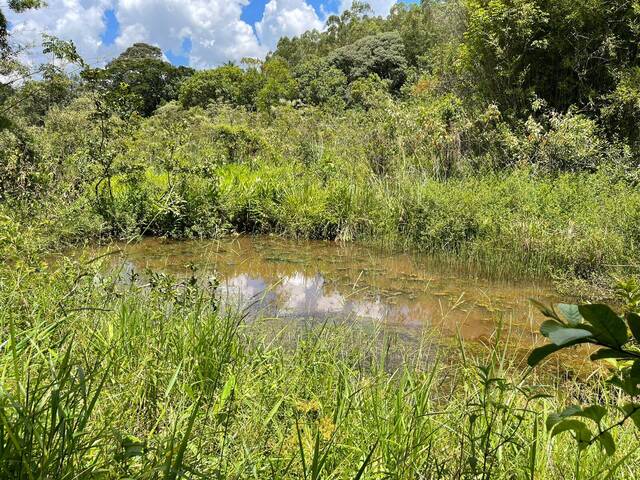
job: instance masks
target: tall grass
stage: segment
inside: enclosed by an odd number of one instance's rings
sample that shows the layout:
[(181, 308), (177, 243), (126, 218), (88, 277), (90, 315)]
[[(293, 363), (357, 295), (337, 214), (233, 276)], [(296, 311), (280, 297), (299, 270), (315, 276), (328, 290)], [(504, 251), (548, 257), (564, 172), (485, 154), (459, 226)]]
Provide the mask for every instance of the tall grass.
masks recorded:
[[(122, 275), (104, 276), (95, 264), (81, 266), (63, 261), (55, 270), (2, 269), (0, 324), (2, 335), (0, 417), (0, 473), (3, 478), (37, 479), (122, 478), (554, 478), (575, 476), (576, 448), (563, 437), (549, 438), (542, 423), (547, 413), (592, 395), (612, 404), (618, 403), (597, 375), (584, 382), (579, 376), (528, 375), (522, 357), (498, 331), (486, 346), (448, 345), (427, 332), (415, 342), (402, 342), (394, 332), (380, 325), (375, 331), (356, 322), (284, 325), (266, 318), (246, 323), (232, 310), (221, 311), (211, 286), (195, 278), (179, 279), (153, 274), (129, 283)], [(638, 478), (640, 459), (632, 429), (618, 431), (619, 454), (611, 460), (595, 447), (582, 453), (580, 478)], [(616, 463), (627, 454), (627, 462)]]
[[(109, 183), (98, 180), (96, 167), (81, 153), (97, 140), (95, 126), (87, 119), (76, 122), (52, 114), (34, 132), (49, 152), (41, 176), (47, 187), (0, 203), (0, 255), (27, 258), (26, 245), (15, 245), (16, 237), (36, 238), (45, 250), (53, 244), (68, 244), (88, 238), (134, 238), (138, 236), (211, 237), (230, 232), (269, 233), (306, 238), (367, 241), (451, 256), (462, 262), (474, 263), (495, 276), (552, 276), (564, 285), (575, 279), (593, 284), (625, 269), (637, 272), (640, 240), (640, 200), (629, 152), (611, 144), (597, 158), (597, 168), (583, 169), (583, 142), (602, 142), (595, 131), (584, 131), (572, 123), (543, 141), (517, 132), (471, 127), (465, 142), (488, 144), (481, 149), (465, 148), (452, 158), (442, 131), (424, 103), (408, 102), (367, 111), (349, 110), (340, 115), (313, 108), (279, 107), (271, 117), (223, 106), (185, 111), (174, 106), (136, 124), (121, 137), (115, 134), (108, 139), (116, 154)], [(544, 160), (559, 155), (576, 168), (550, 168)], [(70, 145), (58, 136), (61, 130), (79, 135)]]

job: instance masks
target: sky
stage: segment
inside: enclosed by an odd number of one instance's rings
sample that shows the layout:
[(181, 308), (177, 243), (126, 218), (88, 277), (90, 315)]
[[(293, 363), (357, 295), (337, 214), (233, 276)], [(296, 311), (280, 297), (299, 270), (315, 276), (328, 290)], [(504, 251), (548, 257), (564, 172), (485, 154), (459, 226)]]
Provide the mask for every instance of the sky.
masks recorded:
[[(67, 40), (72, 40), (85, 60), (92, 65), (102, 65), (135, 42), (144, 42), (159, 46), (168, 60), (175, 64), (203, 68), (219, 65), (229, 60), (239, 62), (243, 57), (261, 58), (274, 49), (280, 37), (298, 35), (309, 29), (322, 29), (328, 15), (341, 12), (351, 4), (351, 0), (48, 0), (45, 8), (19, 14), (9, 13), (10, 28), (13, 41), (25, 45), (38, 45), (43, 32)], [(375, 13), (385, 15), (396, 0), (369, 0)]]

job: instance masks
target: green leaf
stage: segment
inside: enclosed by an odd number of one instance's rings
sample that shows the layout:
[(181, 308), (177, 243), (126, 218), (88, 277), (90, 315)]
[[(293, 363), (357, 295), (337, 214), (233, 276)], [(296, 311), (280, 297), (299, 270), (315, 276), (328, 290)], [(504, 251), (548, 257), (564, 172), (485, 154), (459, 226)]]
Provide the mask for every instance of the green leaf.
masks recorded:
[(607, 413), (607, 411), (605, 407), (598, 405), (592, 405), (584, 408), (578, 405), (573, 405), (566, 408), (561, 413), (553, 413), (547, 417), (547, 429), (550, 430), (557, 424), (569, 417), (574, 417), (576, 416), (590, 419), (599, 424)]
[(564, 346), (572, 342), (578, 342), (593, 335), (590, 331), (583, 329), (569, 328), (562, 324), (554, 320), (545, 320), (541, 326), (540, 331), (543, 336), (547, 337), (555, 344), (559, 346)]
[(527, 362), (529, 366), (534, 367), (539, 363), (545, 358), (555, 352), (564, 348), (553, 344), (548, 344), (541, 347), (536, 348), (530, 353), (528, 357)]
[(640, 429), (640, 404), (631, 403), (625, 404), (622, 408), (623, 412), (632, 420), (636, 427), (636, 428)]
[(122, 459), (129, 459), (136, 456), (143, 456), (146, 448), (146, 443), (142, 440), (132, 435), (128, 435), (121, 439), (121, 446), (124, 451), (122, 455)]
[(583, 318), (581, 314), (580, 314), (578, 306), (574, 304), (568, 304), (560, 303), (555, 305), (556, 307), (560, 313), (560, 314), (567, 322), (571, 326), (576, 326), (583, 322)]
[(560, 329), (565, 328), (565, 326), (558, 322), (554, 320), (546, 320), (541, 324), (540, 328), (540, 332), (543, 336), (548, 337), (553, 332)]
[(605, 407), (598, 405), (592, 405), (583, 409), (579, 412), (572, 415), (573, 416), (578, 416), (590, 419), (599, 424), (607, 413), (607, 409)]
[(623, 369), (620, 371), (620, 375), (616, 375), (608, 380), (609, 383), (621, 389), (630, 396), (640, 395), (640, 390), (639, 386), (640, 380), (638, 377), (640, 377), (640, 366), (636, 361), (632, 367)]
[(577, 414), (582, 411), (582, 407), (578, 405), (573, 405), (565, 408), (559, 415), (560, 418), (566, 418)]
[(13, 124), (10, 119), (3, 115), (0, 115), (0, 131), (7, 129), (8, 129), (13, 126)]
[(284, 400), (284, 396), (277, 401), (264, 419), (263, 422), (263, 426), (267, 426), (275, 415), (279, 409), (281, 405)]
[(633, 364), (629, 370), (629, 378), (632, 383), (637, 386), (640, 382), (640, 360), (634, 360)]
[(560, 420), (564, 418), (570, 417), (574, 415), (576, 415), (582, 411), (582, 407), (579, 405), (570, 405), (561, 412), (557, 414)]
[(579, 310), (583, 317), (592, 327), (593, 336), (601, 342), (618, 348), (628, 341), (628, 336), (627, 327), (623, 320), (608, 306), (603, 304), (593, 304), (591, 305), (580, 305)]
[(169, 383), (165, 391), (165, 398), (168, 398), (176, 382), (181, 369), (182, 363), (183, 362), (180, 362)]
[(551, 431), (555, 425), (562, 421), (564, 417), (559, 413), (552, 413), (548, 415), (548, 416), (545, 423), (548, 431)]
[(555, 344), (559, 346), (568, 346), (568, 344), (574, 345), (577, 343), (583, 343), (581, 341), (592, 336), (592, 332), (583, 329), (567, 328), (562, 328), (551, 332), (549, 335), (549, 339)]
[(219, 399), (217, 403), (214, 407), (214, 413), (217, 414), (223, 410), (228, 399), (231, 395), (235, 389), (236, 381), (235, 375), (231, 375), (226, 381)]
[(601, 446), (605, 451), (608, 456), (614, 455), (615, 451), (615, 443), (612, 436), (610, 432), (606, 431), (599, 434), (597, 439)]
[(626, 316), (627, 323), (636, 341), (640, 343), (640, 315), (635, 313), (629, 312)]
[(551, 438), (566, 431), (572, 431), (578, 444), (580, 449), (582, 449), (586, 447), (591, 439), (591, 432), (585, 423), (581, 421), (573, 419), (565, 419), (557, 423), (552, 426)]
[(362, 465), (361, 466), (353, 480), (359, 480), (362, 476), (363, 475), (366, 468), (369, 463), (378, 443), (378, 439), (376, 441), (370, 450)]
[(602, 348), (597, 351), (593, 353), (590, 357), (591, 360), (594, 361), (602, 359), (625, 359), (636, 358), (624, 351), (609, 349), (611, 348)]
[(42, 39), (43, 53), (47, 54), (51, 53), (56, 58), (77, 64), (83, 67), (87, 65), (79, 54), (73, 42), (60, 39), (46, 33), (42, 33)]

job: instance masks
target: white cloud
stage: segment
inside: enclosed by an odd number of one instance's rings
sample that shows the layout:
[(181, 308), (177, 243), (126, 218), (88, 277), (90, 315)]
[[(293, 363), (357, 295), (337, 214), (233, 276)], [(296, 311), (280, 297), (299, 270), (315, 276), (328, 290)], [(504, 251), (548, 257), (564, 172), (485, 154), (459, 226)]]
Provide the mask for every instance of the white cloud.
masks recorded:
[(121, 29), (120, 35), (116, 38), (115, 43), (119, 50), (123, 50), (134, 43), (139, 42), (144, 42), (148, 41), (149, 36), (147, 30), (143, 25), (136, 23), (137, 24), (127, 25)]
[(257, 34), (262, 44), (271, 49), (275, 47), (279, 38), (283, 36), (294, 36), (299, 35), (308, 30), (313, 29), (322, 29), (324, 23), (318, 16), (313, 7), (308, 4), (303, 0), (271, 0), (266, 4), (262, 20), (255, 25)]
[(245, 56), (262, 56), (267, 52), (259, 43), (251, 27), (239, 18), (248, 0), (121, 0), (116, 7), (116, 15), (121, 27), (122, 34), (116, 41), (122, 49), (132, 42), (125, 35), (132, 28), (145, 33), (144, 37), (135, 39), (155, 44), (164, 50), (179, 51), (184, 37), (191, 37), (192, 47), (190, 55), (190, 64), (197, 67), (203, 67), (219, 64), (229, 60), (238, 60)]
[[(280, 37), (298, 35), (309, 29), (322, 29), (324, 21), (305, 0), (268, 0), (262, 19), (255, 24), (255, 29), (241, 19), (242, 10), (253, 0), (48, 0), (48, 7), (19, 14), (9, 13), (13, 38), (20, 43), (39, 45), (42, 33), (52, 34), (66, 40), (73, 40), (82, 56), (92, 64), (99, 65), (104, 63), (134, 42), (142, 41), (156, 45), (165, 51), (180, 52), (183, 40), (190, 37), (192, 46), (189, 56), (190, 65), (200, 68), (218, 65), (229, 60), (238, 61), (244, 57), (263, 57), (270, 50), (274, 49)], [(112, 8), (120, 25), (120, 32), (113, 45), (105, 45), (101, 38), (106, 28), (104, 12)], [(387, 10), (394, 0), (372, 0), (376, 11)]]
[(11, 30), (12, 40), (24, 46), (39, 46), (42, 34), (45, 33), (74, 41), (80, 53), (92, 63), (102, 60), (98, 55), (103, 55), (108, 57), (113, 55), (113, 49), (104, 47), (101, 40), (101, 33), (105, 27), (103, 17), (104, 11), (109, 7), (106, 1), (98, 0), (89, 4), (76, 0), (51, 0), (46, 8), (32, 10), (19, 14), (9, 12), (8, 17), (11, 24)]

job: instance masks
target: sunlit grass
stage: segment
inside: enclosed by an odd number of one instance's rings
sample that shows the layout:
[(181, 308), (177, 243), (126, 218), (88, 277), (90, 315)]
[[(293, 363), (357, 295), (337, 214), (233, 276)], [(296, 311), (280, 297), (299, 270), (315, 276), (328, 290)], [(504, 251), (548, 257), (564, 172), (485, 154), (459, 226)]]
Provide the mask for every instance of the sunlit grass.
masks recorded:
[[(572, 366), (558, 364), (549, 372), (529, 371), (507, 324), (483, 344), (444, 342), (430, 331), (407, 343), (391, 329), (351, 322), (289, 323), (265, 319), (245, 323), (233, 308), (221, 313), (211, 289), (201, 282), (156, 276), (134, 285), (101, 275), (96, 265), (82, 267), (64, 262), (58, 269), (41, 272), (24, 270), (2, 271), (0, 325), (2, 336), (0, 418), (0, 470), (5, 478), (390, 478), (573, 478), (577, 451), (569, 437), (549, 438), (543, 422), (548, 413), (595, 396), (607, 405), (619, 402), (597, 374), (589, 378), (571, 374)], [(610, 459), (595, 446), (582, 453), (580, 463), (584, 478), (637, 478), (640, 462), (635, 434), (631, 428), (617, 431), (618, 454)]]

